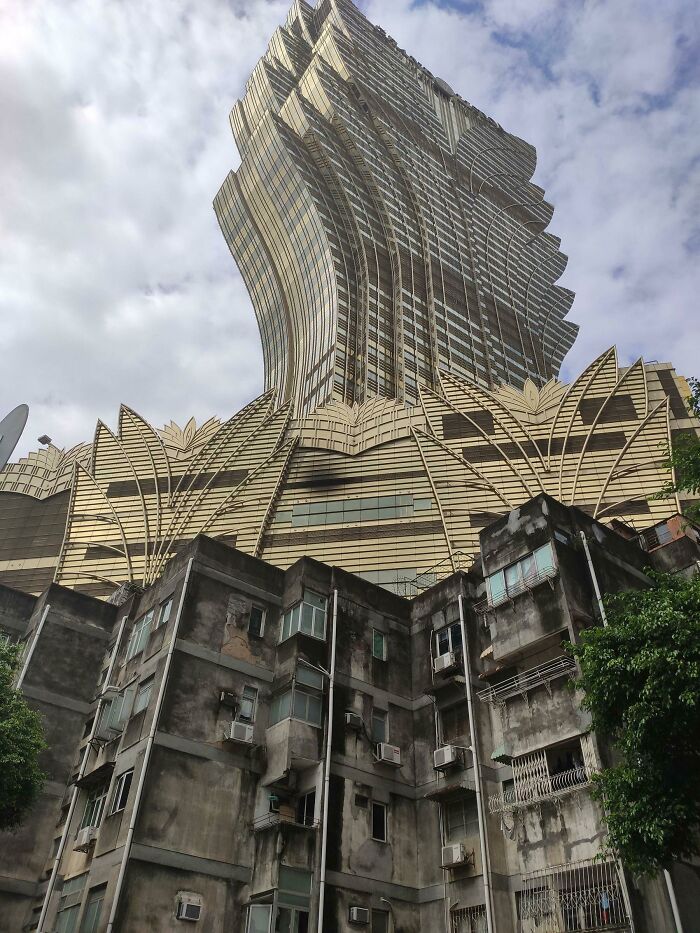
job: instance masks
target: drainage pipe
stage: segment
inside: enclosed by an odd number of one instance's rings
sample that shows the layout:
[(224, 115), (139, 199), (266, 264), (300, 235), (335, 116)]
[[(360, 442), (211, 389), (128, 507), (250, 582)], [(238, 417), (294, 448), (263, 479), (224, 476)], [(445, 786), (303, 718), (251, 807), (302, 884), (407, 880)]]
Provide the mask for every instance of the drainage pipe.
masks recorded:
[(490, 880), (490, 860), (485, 828), (485, 816), (483, 808), (483, 786), (473, 708), (473, 693), (464, 610), (463, 597), (460, 593), (458, 600), (460, 624), (462, 643), (463, 667), (466, 684), (466, 696), (467, 700), (474, 773), (478, 823), (482, 862), (487, 928), (487, 933), (495, 933), (493, 914), (492, 892)]
[(674, 919), (676, 927), (676, 933), (684, 933), (672, 878), (668, 870), (664, 870), (663, 874), (665, 879)]
[(180, 624), (184, 602), (186, 596), (194, 558), (190, 558), (187, 565), (183, 586), (172, 631), (158, 693), (152, 721), (148, 736), (127, 834), (108, 921), (105, 933), (113, 933), (115, 921), (124, 880), (147, 773), (163, 703)]
[(32, 640), (23, 661), (21, 669), (15, 684), (15, 689), (20, 690), (27, 672), (35, 649), (42, 632), (47, 616), (50, 610), (50, 604), (46, 604), (44, 608), (38, 624), (33, 635)]
[(95, 737), (104, 705), (104, 694), (106, 690), (112, 683), (112, 676), (128, 615), (128, 612), (121, 619), (116, 640), (112, 651), (108, 668), (99, 696), (98, 703), (80, 767), (78, 777), (72, 792), (71, 800), (54, 861), (37, 926), (38, 933), (44, 933), (43, 929), (60, 864), (66, 845), (79, 794), (78, 783), (86, 773), (91, 744)]
[(583, 545), (596, 598), (604, 628), (608, 626), (607, 616), (605, 610), (601, 593), (599, 586), (596, 572), (593, 563), (587, 538), (584, 532), (580, 530), (580, 535)]
[(336, 643), (338, 591), (335, 587), (333, 594), (332, 626), (331, 637), (331, 656), (329, 674), (328, 724), (323, 779), (321, 843), (321, 855), (319, 885), (317, 928), (318, 933), (323, 933), (323, 924), (325, 897), (328, 815), (328, 810), (332, 743), (333, 733), (334, 691), (336, 667)]

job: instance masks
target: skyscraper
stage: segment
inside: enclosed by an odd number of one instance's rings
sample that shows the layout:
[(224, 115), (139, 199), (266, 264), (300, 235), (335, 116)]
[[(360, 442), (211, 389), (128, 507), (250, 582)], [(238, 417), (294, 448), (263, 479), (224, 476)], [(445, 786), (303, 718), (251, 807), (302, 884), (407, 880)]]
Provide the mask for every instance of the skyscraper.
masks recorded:
[(316, 8), (296, 0), (286, 21), (275, 33), (230, 116), (242, 161), (240, 169), (228, 176), (214, 203), (219, 222), (253, 299), (263, 341), (266, 387), (276, 389), (280, 403), (290, 399), (298, 416), (334, 399), (353, 405), (378, 396), (416, 404), (419, 386), (438, 389), (441, 371), (465, 377), (488, 389), (504, 383), (521, 388), (528, 378), (540, 386), (556, 374), (578, 328), (565, 319), (574, 295), (555, 284), (566, 264), (558, 239), (546, 231), (553, 210), (531, 178), (537, 161), (534, 147), (505, 131), (423, 67), (346, 0), (319, 3)]

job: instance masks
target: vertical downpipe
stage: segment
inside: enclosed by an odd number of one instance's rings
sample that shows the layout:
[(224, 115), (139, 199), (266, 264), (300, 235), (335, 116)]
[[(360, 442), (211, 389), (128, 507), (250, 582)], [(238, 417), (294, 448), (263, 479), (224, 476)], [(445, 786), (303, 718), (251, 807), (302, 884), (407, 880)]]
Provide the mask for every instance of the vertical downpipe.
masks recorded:
[[(582, 541), (586, 557), (590, 575), (594, 591), (602, 621), (604, 627), (608, 627), (608, 621), (598, 580), (594, 565), (592, 559), (587, 538), (584, 531), (580, 531), (580, 537)], [(622, 892), (629, 921), (632, 933), (635, 933), (635, 927), (629, 890), (623, 866), (620, 864), (618, 868), (618, 876), (621, 882)]]
[(37, 928), (38, 933), (44, 933), (43, 929), (60, 864), (65, 849), (69, 831), (79, 795), (78, 783), (86, 773), (91, 744), (95, 736), (104, 704), (103, 695), (106, 687), (111, 686), (111, 680), (128, 614), (124, 614), (121, 620), (105, 678), (103, 682), (90, 733), (86, 745), (86, 750), (81, 763), (77, 781), (72, 793), (68, 813), (66, 817), (45, 895), (43, 900), (41, 913), (38, 921)]
[(186, 596), (194, 558), (189, 558), (176, 617), (174, 622), (152, 720), (138, 782), (126, 839), (107, 925), (105, 933), (113, 933), (115, 921), (124, 880), (146, 777), (159, 720), (179, 629), (184, 602)]
[(15, 683), (15, 689), (20, 690), (27, 672), (35, 649), (42, 632), (47, 616), (50, 610), (50, 604), (46, 604), (43, 611), (22, 664), (22, 667)]
[(483, 788), (477, 737), (473, 709), (473, 693), (469, 660), (468, 644), (463, 602), (463, 597), (460, 593), (458, 598), (460, 625), (462, 640), (463, 668), (465, 677), (471, 742), (475, 780), (475, 788), (484, 885), (487, 928), (487, 933), (495, 933), (493, 913), (492, 893), (490, 879), (490, 860), (485, 828), (485, 819), (483, 807)]
[(336, 661), (336, 641), (338, 590), (334, 587), (333, 596), (330, 673), (329, 682), (328, 723), (323, 780), (322, 825), (321, 854), (317, 926), (318, 933), (323, 933), (323, 923), (325, 899), (328, 815), (332, 741), (333, 733), (334, 692)]

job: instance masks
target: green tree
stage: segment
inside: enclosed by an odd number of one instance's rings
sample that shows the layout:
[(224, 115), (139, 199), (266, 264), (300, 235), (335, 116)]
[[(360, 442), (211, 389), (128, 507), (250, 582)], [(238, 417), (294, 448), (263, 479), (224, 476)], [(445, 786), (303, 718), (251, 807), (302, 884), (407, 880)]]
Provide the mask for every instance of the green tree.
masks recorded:
[(649, 588), (607, 596), (608, 627), (596, 627), (583, 631), (579, 644), (570, 648), (580, 665), (582, 673), (578, 683), (586, 695), (582, 705), (592, 713), (593, 729), (613, 742), (621, 760), (594, 778), (593, 795), (604, 805), (610, 847), (630, 869), (639, 874), (655, 873), (675, 860), (700, 853), (700, 574), (691, 579), (655, 574)]
[(0, 644), (0, 830), (14, 829), (19, 825), (41, 790), (44, 777), (38, 763), (38, 755), (45, 746), (43, 726), (39, 714), (28, 706), (22, 694), (14, 688), (14, 676), (20, 664), (20, 649), (14, 645)]
[[(700, 495), (700, 439), (697, 434), (689, 432), (678, 437), (674, 442), (672, 449), (668, 451), (667, 467), (675, 469), (675, 482), (669, 481), (662, 489), (658, 497), (665, 498), (684, 493), (692, 495)], [(700, 419), (700, 379), (690, 379), (691, 394), (687, 400), (689, 412), (694, 416)], [(695, 503), (688, 506), (685, 511), (688, 518), (695, 520), (700, 520), (700, 503)]]

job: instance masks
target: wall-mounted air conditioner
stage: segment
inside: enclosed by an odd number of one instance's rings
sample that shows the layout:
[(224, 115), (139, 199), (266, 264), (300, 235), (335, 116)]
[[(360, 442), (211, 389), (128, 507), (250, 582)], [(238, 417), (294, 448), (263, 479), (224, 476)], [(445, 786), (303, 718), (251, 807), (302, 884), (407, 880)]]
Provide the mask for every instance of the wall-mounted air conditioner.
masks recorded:
[(460, 843), (456, 844), (448, 845), (442, 848), (442, 859), (441, 863), (443, 868), (448, 868), (463, 864), (467, 861), (467, 853), (464, 845)]
[(354, 906), (349, 908), (349, 922), (356, 924), (369, 924), (370, 920), (370, 909), (363, 907)]
[(201, 904), (192, 902), (183, 898), (179, 898), (177, 903), (176, 914), (176, 919), (192, 922), (199, 922), (201, 915)]
[(79, 830), (76, 836), (74, 846), (73, 848), (77, 851), (87, 852), (94, 844), (97, 837), (98, 828), (95, 826), (86, 826)]
[(434, 769), (438, 771), (446, 770), (459, 764), (460, 760), (459, 749), (452, 745), (447, 745), (434, 750)]
[(401, 767), (401, 752), (400, 748), (386, 743), (378, 743), (375, 752), (376, 762), (397, 767)]
[(346, 710), (345, 715), (345, 724), (348, 729), (358, 731), (362, 731), (363, 727), (363, 721), (361, 715), (354, 711), (350, 710)]
[(254, 727), (250, 724), (235, 721), (226, 727), (224, 740), (249, 745), (253, 745)]
[(446, 673), (453, 670), (457, 667), (458, 661), (457, 655), (453, 650), (434, 658), (433, 667), (435, 673)]

